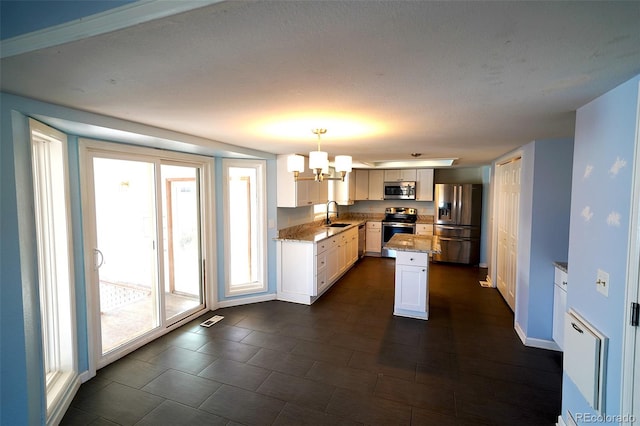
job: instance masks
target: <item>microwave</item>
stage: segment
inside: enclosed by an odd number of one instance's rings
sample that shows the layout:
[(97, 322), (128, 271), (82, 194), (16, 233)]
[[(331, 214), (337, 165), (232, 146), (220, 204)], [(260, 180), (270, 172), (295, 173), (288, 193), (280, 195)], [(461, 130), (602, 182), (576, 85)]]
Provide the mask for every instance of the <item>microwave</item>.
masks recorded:
[(384, 182), (384, 200), (416, 200), (416, 181), (403, 181), (401, 182)]

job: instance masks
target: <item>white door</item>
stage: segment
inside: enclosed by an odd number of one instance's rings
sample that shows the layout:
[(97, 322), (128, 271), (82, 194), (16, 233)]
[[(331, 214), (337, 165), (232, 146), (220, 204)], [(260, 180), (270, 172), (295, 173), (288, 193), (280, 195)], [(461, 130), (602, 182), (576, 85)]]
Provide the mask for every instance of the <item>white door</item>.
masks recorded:
[(518, 224), (519, 220), (520, 182), (521, 160), (517, 158), (507, 163), (498, 166), (496, 171), (498, 186), (497, 191), (498, 195), (497, 204), (498, 213), (497, 222), (498, 237), (496, 267), (497, 273), (497, 285), (498, 289), (511, 309), (515, 311), (515, 298), (517, 263)]

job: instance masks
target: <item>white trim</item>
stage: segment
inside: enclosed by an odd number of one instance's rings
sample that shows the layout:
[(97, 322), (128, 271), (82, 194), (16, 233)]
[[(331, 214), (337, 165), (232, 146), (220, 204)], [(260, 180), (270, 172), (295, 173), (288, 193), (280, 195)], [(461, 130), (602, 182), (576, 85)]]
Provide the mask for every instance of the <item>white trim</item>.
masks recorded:
[(64, 389), (61, 389), (59, 397), (54, 407), (47, 417), (47, 425), (59, 425), (71, 404), (76, 394), (80, 387), (81, 382), (77, 373), (73, 372), (67, 380)]
[(243, 305), (268, 301), (276, 300), (276, 294), (268, 294), (259, 296), (245, 297), (221, 301), (217, 304), (219, 308), (223, 308)]
[(223, 204), (224, 208), (223, 217), (224, 223), (228, 226), (224, 226), (224, 247), (229, 249), (231, 239), (230, 218), (231, 213), (228, 208), (229, 204), (229, 177), (228, 172), (231, 167), (255, 169), (256, 173), (257, 210), (256, 215), (258, 219), (256, 225), (258, 235), (262, 237), (258, 247), (259, 251), (257, 255), (259, 263), (258, 281), (254, 283), (249, 283), (231, 288), (230, 268), (231, 266), (230, 249), (224, 250), (224, 291), (225, 297), (230, 297), (262, 293), (268, 290), (268, 274), (267, 237), (267, 220), (266, 205), (267, 201), (266, 190), (266, 160), (222, 159), (222, 170)]
[[(52, 225), (54, 229), (44, 232), (53, 238), (49, 243), (38, 241), (38, 247), (42, 243), (54, 245), (43, 248), (43, 258), (38, 260), (38, 271), (44, 262), (51, 262), (52, 269), (41, 273), (50, 279), (46, 279), (49, 284), (38, 283), (39, 292), (49, 307), (43, 307), (40, 298), (39, 309), (43, 320), (48, 321), (48, 326), (40, 327), (41, 338), (47, 340), (45, 330), (53, 324), (51, 331), (55, 337), (54, 348), (43, 349), (43, 353), (50, 350), (49, 360), (57, 370), (55, 379), (49, 382), (47, 374), (44, 370), (46, 416), (48, 424), (58, 424), (76, 393), (79, 386), (77, 360), (77, 335), (74, 254), (71, 217), (68, 141), (67, 135), (29, 117), (30, 144), (32, 148), (33, 196), (44, 191), (38, 183), (44, 178), (51, 182), (58, 182), (65, 198), (53, 202), (64, 204), (59, 211), (56, 207), (48, 213), (44, 213), (50, 221), (57, 222)], [(36, 150), (40, 152), (42, 143), (47, 145), (56, 144), (59, 148), (59, 158), (50, 162), (59, 161), (61, 176), (53, 168), (51, 173), (44, 171), (37, 172), (39, 168), (33, 165), (34, 160), (42, 160)], [(39, 201), (35, 199), (36, 233), (43, 218), (42, 213), (38, 213)], [(64, 221), (64, 230), (58, 226), (60, 221)], [(48, 289), (43, 293), (42, 285)], [(54, 250), (51, 256), (47, 255), (51, 250)], [(59, 196), (60, 193), (48, 195)], [(52, 294), (45, 296), (50, 290)], [(39, 235), (38, 240), (43, 236)]]
[[(493, 283), (492, 286), (497, 289), (497, 281), (498, 245), (498, 220), (500, 204), (498, 198), (500, 182), (497, 175), (497, 167), (501, 166), (518, 159), (522, 161), (524, 157), (524, 150), (519, 148), (493, 161), (491, 168), (490, 179), (491, 184), (490, 189), (491, 195), (490, 199), (491, 207), (490, 227), (491, 249), (491, 257), (487, 276), (487, 280)], [(518, 294), (517, 290), (518, 264), (516, 258), (516, 274), (514, 309), (513, 312), (515, 317), (518, 304), (517, 303)], [(495, 284), (492, 279), (491, 274), (496, 277)], [(518, 245), (520, 237), (518, 234)], [(520, 215), (520, 210), (517, 215)]]
[(556, 425), (557, 426), (566, 426), (566, 422), (565, 424), (564, 420), (560, 414), (558, 417), (558, 419)]
[(221, 2), (223, 0), (193, 0), (171, 1), (142, 0), (69, 22), (0, 41), (0, 58), (5, 58), (86, 38), (111, 32), (139, 24)]
[(525, 346), (549, 350), (562, 351), (556, 342), (552, 340), (533, 338), (528, 337), (518, 322), (515, 322), (514, 328), (517, 334), (521, 341)]
[[(636, 372), (635, 368), (638, 363), (635, 351), (636, 345), (637, 327), (630, 326), (630, 306), (632, 302), (637, 302), (640, 284), (640, 210), (639, 206), (640, 202), (640, 82), (639, 84), (636, 109), (636, 125), (633, 169), (632, 173), (633, 179), (633, 185), (631, 197), (631, 205), (626, 276), (626, 286), (624, 307), (625, 311), (625, 319), (623, 333), (622, 368), (621, 381), (621, 413), (635, 414), (633, 410), (640, 410), (640, 407), (633, 407), (634, 393), (640, 390), (634, 390)], [(624, 422), (623, 425), (631, 425), (631, 422)]]
[(487, 275), (485, 279), (485, 281), (489, 284), (491, 288), (496, 288), (496, 285), (493, 281), (490, 275)]
[[(213, 208), (214, 176), (214, 160), (210, 157), (115, 143), (78, 138), (83, 213), (84, 251), (87, 300), (87, 316), (89, 367), (86, 373), (89, 377), (95, 376), (96, 370), (114, 361), (206, 312), (211, 306), (216, 304), (215, 291), (217, 287), (217, 276), (215, 242), (215, 213)], [(95, 238), (95, 207), (92, 192), (93, 173), (92, 160), (96, 154), (106, 158), (137, 159), (159, 164), (174, 164), (189, 165), (202, 169), (200, 194), (202, 198), (201, 206), (202, 248), (202, 258), (205, 263), (205, 285), (203, 291), (204, 305), (173, 324), (167, 324), (163, 315), (159, 327), (133, 340), (126, 348), (118, 349), (103, 356), (100, 347), (101, 336), (100, 321), (95, 316), (95, 312), (99, 312), (98, 294), (92, 283), (96, 282), (93, 249), (96, 245)]]
[(87, 370), (87, 371), (82, 372), (78, 377), (79, 377), (80, 383), (84, 383), (96, 376), (95, 371), (92, 375), (91, 372)]

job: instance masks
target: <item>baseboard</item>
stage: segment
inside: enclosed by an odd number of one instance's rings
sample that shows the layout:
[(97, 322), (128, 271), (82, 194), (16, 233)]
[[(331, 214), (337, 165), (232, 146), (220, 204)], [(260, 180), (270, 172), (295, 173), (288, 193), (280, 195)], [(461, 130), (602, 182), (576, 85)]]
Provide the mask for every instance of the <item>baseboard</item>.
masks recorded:
[(265, 295), (248, 297), (235, 298), (230, 300), (218, 301), (217, 306), (219, 308), (223, 308), (242, 305), (262, 302), (276, 300), (276, 294), (269, 294)]
[(76, 394), (80, 387), (80, 380), (78, 375), (74, 373), (74, 377), (70, 379), (58, 401), (54, 403), (54, 407), (51, 414), (47, 420), (47, 425), (59, 425), (71, 404)]
[(537, 348), (557, 351), (561, 351), (560, 347), (559, 347), (555, 341), (551, 340), (532, 338), (528, 337), (517, 321), (514, 326), (514, 328), (521, 341), (525, 346)]
[(558, 416), (558, 422), (557, 420), (556, 426), (566, 426), (566, 424), (563, 419), (562, 416)]
[(80, 383), (84, 383), (96, 376), (96, 372), (91, 372), (87, 370), (87, 371), (82, 372), (79, 376)]
[(490, 275), (487, 274), (485, 281), (489, 283), (491, 288), (496, 288), (496, 286), (493, 282)]

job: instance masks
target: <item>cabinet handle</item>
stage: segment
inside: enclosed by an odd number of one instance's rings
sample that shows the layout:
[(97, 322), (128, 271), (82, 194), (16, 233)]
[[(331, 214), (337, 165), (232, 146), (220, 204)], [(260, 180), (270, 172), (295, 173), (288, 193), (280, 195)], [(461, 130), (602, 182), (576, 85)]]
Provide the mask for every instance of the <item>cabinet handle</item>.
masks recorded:
[(414, 258), (410, 258), (410, 261), (414, 261)]
[(582, 334), (583, 333), (584, 333), (582, 329), (578, 328), (580, 327), (575, 324), (577, 323), (572, 322), (571, 324), (573, 328), (577, 331)]
[(422, 272), (426, 272), (426, 269), (422, 269)]

